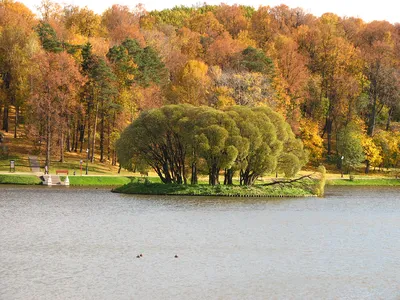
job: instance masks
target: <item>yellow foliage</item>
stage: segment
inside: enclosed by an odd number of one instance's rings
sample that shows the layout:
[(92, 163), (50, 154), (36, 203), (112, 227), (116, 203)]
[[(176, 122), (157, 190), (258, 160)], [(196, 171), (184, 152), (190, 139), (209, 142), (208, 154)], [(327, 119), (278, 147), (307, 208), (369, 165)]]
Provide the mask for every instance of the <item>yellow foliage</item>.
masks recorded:
[(238, 35), (237, 40), (241, 46), (246, 47), (251, 47), (255, 48), (257, 47), (257, 43), (255, 40), (251, 39), (249, 32), (246, 30), (241, 30)]
[(309, 120), (302, 120), (300, 123), (301, 138), (304, 144), (304, 148), (310, 151), (310, 161), (313, 163), (317, 163), (321, 160), (323, 153), (323, 139), (319, 136), (318, 124), (313, 122)]
[(371, 166), (376, 167), (382, 164), (383, 160), (383, 158), (381, 154), (382, 150), (382, 148), (376, 145), (372, 138), (366, 135), (362, 135), (361, 140), (362, 146), (364, 150), (366, 160), (368, 160)]
[(400, 140), (400, 136), (398, 132), (397, 133), (385, 131), (378, 131), (373, 138), (374, 142), (380, 150), (380, 155), (382, 158), (382, 162), (383, 166), (388, 168), (397, 166), (400, 158), (399, 152)]
[(208, 73), (208, 65), (200, 61), (194, 60), (189, 60), (184, 67), (180, 73), (178, 78), (178, 82), (172, 86), (171, 90), (172, 94), (172, 103), (186, 103), (194, 105), (205, 105), (207, 101), (207, 97), (211, 80), (207, 73)]
[(214, 91), (213, 91), (217, 99), (216, 104), (215, 102), (215, 107), (219, 109), (226, 107), (235, 105), (235, 101), (233, 97), (231, 95), (233, 91), (232, 90), (232, 89), (225, 86), (219, 86), (214, 89)]
[(288, 88), (287, 89), (287, 84), (283, 78), (279, 75), (275, 76), (272, 81), (272, 86), (275, 92), (274, 93), (273, 99), (270, 104), (274, 109), (276, 111), (280, 113), (284, 116), (286, 117), (288, 112), (287, 108), (288, 108), (291, 102), (291, 101), (290, 97), (287, 92)]

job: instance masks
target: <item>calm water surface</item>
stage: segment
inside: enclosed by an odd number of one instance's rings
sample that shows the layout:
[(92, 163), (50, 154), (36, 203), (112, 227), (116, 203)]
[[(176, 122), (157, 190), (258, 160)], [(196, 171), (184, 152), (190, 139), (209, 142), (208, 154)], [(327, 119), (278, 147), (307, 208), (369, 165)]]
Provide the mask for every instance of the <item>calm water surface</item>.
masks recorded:
[[(326, 198), (270, 199), (156, 197), (113, 194), (105, 189), (89, 189), (0, 186), (0, 299), (268, 299), (400, 299), (400, 188), (329, 188)], [(135, 258), (138, 253), (143, 253), (142, 259)]]

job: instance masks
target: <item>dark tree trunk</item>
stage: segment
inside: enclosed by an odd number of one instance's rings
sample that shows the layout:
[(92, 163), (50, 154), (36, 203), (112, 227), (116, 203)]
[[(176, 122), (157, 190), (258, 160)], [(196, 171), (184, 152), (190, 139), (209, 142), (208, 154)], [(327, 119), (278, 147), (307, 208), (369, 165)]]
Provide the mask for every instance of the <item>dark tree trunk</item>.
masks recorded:
[(17, 106), (16, 105), (15, 109), (14, 130), (14, 138), (17, 138), (17, 131), (19, 119), (19, 107)]
[(50, 169), (51, 159), (51, 119), (48, 115), (47, 117), (46, 132), (46, 164), (48, 168), (48, 170)]
[[(80, 148), (79, 152), (82, 153), (83, 149), (84, 138), (85, 132), (85, 125), (83, 124), (81, 124), (79, 128), (80, 134), (79, 132), (80, 137), (79, 135)], [(77, 142), (78, 144), (78, 141)]]
[(388, 116), (386, 126), (386, 131), (389, 131), (390, 127), (391, 120), (393, 112), (393, 108), (390, 108), (388, 112)]
[(108, 120), (107, 125), (107, 158), (109, 162), (111, 159), (111, 143), (110, 136), (111, 134), (110, 123)]
[(332, 124), (333, 122), (331, 118), (327, 117), (326, 122), (327, 141), (327, 154), (329, 155), (331, 154), (332, 142)]
[(90, 146), (88, 151), (91, 152), (90, 159), (90, 160), (93, 164), (94, 160), (95, 151), (96, 137), (97, 128), (98, 116), (98, 112), (99, 105), (98, 101), (96, 104), (95, 117), (94, 125), (93, 134), (92, 142), (91, 151), (90, 151)]
[(370, 169), (370, 161), (368, 160), (366, 160), (365, 174), (368, 174)]
[(60, 130), (60, 138), (59, 142), (60, 148), (60, 162), (64, 163), (64, 129), (62, 124), (61, 123)]
[(117, 155), (115, 150), (113, 150), (112, 160), (113, 158), (112, 165), (115, 166), (116, 166), (117, 162)]
[(163, 167), (162, 167), (164, 175), (165, 175), (165, 177), (161, 177), (160, 175), (161, 180), (162, 179), (164, 178), (163, 182), (166, 183), (172, 183), (172, 178), (170, 173), (170, 169), (169, 168), (168, 163), (164, 162), (166, 163), (163, 163)]
[(8, 120), (9, 114), (9, 106), (7, 103), (4, 107), (3, 118), (3, 125), (2, 130), (6, 131), (7, 133), (9, 130), (9, 124)]
[(213, 164), (210, 169), (209, 172), (209, 184), (213, 186), (219, 184), (219, 170), (215, 164)]
[(240, 179), (241, 185), (245, 185), (248, 186), (253, 185), (255, 181), (255, 180), (260, 176), (250, 172), (250, 170), (246, 169), (245, 171), (241, 171)]
[(90, 159), (90, 140), (91, 134), (90, 119), (91, 107), (90, 103), (88, 103), (87, 120), (87, 150), (86, 148), (87, 155), (87, 159)]
[(225, 185), (233, 185), (233, 175), (234, 173), (232, 169), (225, 169), (224, 184)]
[(70, 122), (68, 119), (67, 129), (66, 146), (66, 151), (71, 152), (71, 129)]
[(100, 130), (100, 162), (104, 162), (104, 138), (105, 134), (104, 117), (104, 113), (103, 108), (101, 113)]
[(196, 162), (193, 162), (191, 166), (191, 184), (193, 185), (197, 185), (198, 183), (197, 171), (197, 167)]
[(377, 96), (374, 92), (372, 104), (371, 111), (368, 124), (367, 132), (368, 136), (372, 136), (374, 131), (376, 119), (377, 103)]
[(72, 135), (71, 150), (69, 151), (73, 152), (76, 152), (76, 145), (77, 137), (78, 133), (77, 126), (74, 125), (76, 125), (74, 121), (72, 131)]

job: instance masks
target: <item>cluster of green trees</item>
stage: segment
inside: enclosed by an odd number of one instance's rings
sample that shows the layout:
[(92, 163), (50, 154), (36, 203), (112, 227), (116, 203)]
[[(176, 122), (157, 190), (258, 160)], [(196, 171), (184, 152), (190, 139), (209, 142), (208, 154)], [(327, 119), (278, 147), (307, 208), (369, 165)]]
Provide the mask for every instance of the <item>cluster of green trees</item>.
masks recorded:
[(141, 113), (137, 119), (123, 131), (117, 143), (117, 152), (122, 166), (131, 169), (136, 167), (140, 169), (147, 165), (153, 168), (164, 183), (187, 184), (189, 175), (191, 184), (197, 184), (198, 172), (209, 175), (209, 184), (214, 185), (219, 184), (219, 177), (220, 171), (224, 170), (224, 184), (232, 184), (234, 174), (238, 173), (241, 185), (252, 185), (256, 179), (265, 174), (270, 174), (274, 172), (281, 172), (289, 177), (294, 176), (307, 161), (307, 152), (303, 148), (302, 142), (295, 137), (288, 123), (284, 121), (283, 117), (268, 107), (258, 107), (252, 108), (241, 106), (233, 106), (223, 110), (219, 110), (204, 106), (198, 107), (182, 105), (168, 105), (158, 109), (154, 109)]
[[(117, 164), (115, 143), (123, 129), (143, 111), (169, 104), (187, 104), (224, 109), (236, 105), (251, 107), (267, 105), (280, 114), (290, 125), (295, 135), (302, 139), (305, 148), (310, 151), (310, 162), (315, 165), (325, 161), (338, 162), (344, 155), (344, 164), (355, 165), (365, 160), (367, 172), (371, 167), (396, 167), (400, 141), (397, 123), (400, 119), (400, 25), (382, 21), (364, 22), (361, 18), (341, 17), (331, 13), (316, 17), (299, 8), (261, 6), (257, 9), (241, 5), (205, 5), (193, 7), (180, 6), (164, 10), (147, 12), (141, 4), (133, 9), (115, 4), (100, 15), (85, 7), (63, 6), (48, 0), (42, 0), (37, 17), (21, 3), (8, 0), (0, 3), (0, 128), (5, 131), (23, 132), (41, 154), (44, 149), (49, 164), (51, 154), (62, 161), (65, 151), (85, 152), (88, 148), (88, 158)], [(361, 144), (350, 148), (359, 152), (352, 160), (347, 140), (354, 141), (356, 135)]]

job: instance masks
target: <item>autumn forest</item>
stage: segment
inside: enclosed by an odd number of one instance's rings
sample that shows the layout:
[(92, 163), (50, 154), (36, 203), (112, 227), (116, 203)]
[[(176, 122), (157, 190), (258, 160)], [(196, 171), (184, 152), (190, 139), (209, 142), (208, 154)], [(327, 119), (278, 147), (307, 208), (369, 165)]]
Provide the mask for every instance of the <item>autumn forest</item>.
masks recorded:
[[(253, 7), (238, 5), (205, 5), (194, 7), (181, 6), (159, 11), (147, 11), (140, 4), (133, 9), (115, 4), (100, 15), (88, 9), (75, 6), (63, 6), (48, 0), (42, 2), (37, 16), (21, 3), (8, 0), (1, 0), (0, 6), (0, 130), (22, 134), (37, 149), (46, 156), (47, 165), (52, 160), (63, 161), (65, 152), (88, 152), (89, 159), (118, 165), (116, 149), (117, 142), (124, 129), (146, 111), (174, 104), (188, 115), (197, 116), (187, 107), (210, 107), (209, 115), (221, 110), (232, 115), (232, 110), (251, 117), (268, 108), (278, 114), (289, 124), (294, 136), (302, 141), (310, 166), (326, 163), (354, 168), (364, 163), (365, 173), (374, 168), (398, 168), (400, 160), (400, 25), (382, 21), (366, 22), (359, 18), (343, 17), (330, 13), (316, 17), (299, 8), (290, 8), (286, 5)], [(156, 124), (150, 118), (147, 127)], [(236, 106), (247, 107), (243, 112)]]

